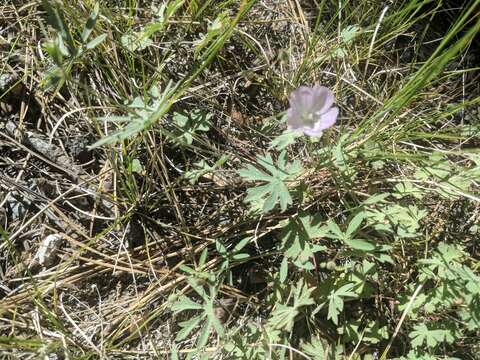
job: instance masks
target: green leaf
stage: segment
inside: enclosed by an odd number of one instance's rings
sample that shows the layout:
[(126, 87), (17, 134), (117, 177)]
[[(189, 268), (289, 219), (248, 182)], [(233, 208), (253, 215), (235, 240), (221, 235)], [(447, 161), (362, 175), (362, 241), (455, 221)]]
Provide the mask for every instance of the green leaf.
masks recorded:
[[(288, 205), (292, 204), (293, 202), (292, 198), (285, 184), (278, 180), (271, 183), (271, 185), (274, 187), (270, 196), (267, 200), (264, 206), (265, 213), (266, 213), (273, 209), (276, 203), (278, 202), (282, 211), (286, 211)], [(270, 203), (267, 203), (269, 199), (270, 199)]]
[(126, 34), (122, 35), (121, 39), (121, 43), (123, 47), (130, 51), (142, 50), (149, 46), (153, 44), (153, 42), (147, 37), (142, 37), (141, 33), (139, 34)]
[(151, 45), (153, 45), (152, 39), (153, 35), (164, 30), (167, 24), (169, 19), (183, 3), (183, 0), (179, 1), (177, 0), (173, 2), (169, 2), (168, 8), (164, 3), (156, 13), (156, 21), (146, 24), (140, 31), (123, 35), (121, 38), (122, 45), (127, 49), (131, 51), (142, 50)]
[(63, 15), (63, 10), (56, 4), (52, 4), (52, 2), (48, 0), (42, 0), (42, 4), (44, 8), (47, 12), (47, 18), (50, 25), (58, 32), (64, 42), (65, 41), (67, 43), (68, 49), (72, 55), (75, 51), (75, 47), (74, 42)]
[(344, 242), (349, 246), (356, 250), (367, 251), (371, 251), (375, 249), (375, 245), (372, 244), (364, 240), (360, 239), (343, 239)]
[(365, 205), (370, 205), (382, 202), (388, 197), (391, 195), (388, 193), (381, 193), (379, 194), (375, 194), (371, 196), (370, 196), (362, 203)]
[(278, 136), (271, 141), (270, 149), (275, 148), (273, 149), (279, 150), (277, 151), (283, 150), (288, 146), (294, 143), (297, 138), (302, 136), (302, 134), (301, 133), (297, 131), (285, 130), (282, 134)]
[(42, 78), (42, 86), (45, 91), (47, 91), (53, 88), (55, 88), (55, 92), (59, 90), (62, 87), (66, 80), (65, 72), (60, 68), (56, 66), (48, 70), (47, 74), (43, 80)]
[(107, 36), (107, 34), (102, 34), (96, 37), (85, 45), (86, 49), (90, 50), (91, 49), (95, 48), (97, 46), (105, 40)]
[(407, 196), (412, 196), (416, 198), (417, 199), (422, 199), (422, 198), (424, 194), (424, 190), (415, 187), (413, 183), (409, 181), (399, 183), (394, 186), (395, 192), (394, 194), (393, 192), (393, 196), (398, 199), (401, 199)]
[(314, 300), (311, 298), (311, 294), (312, 290), (310, 289), (300, 280), (292, 290), (294, 294), (294, 302), (293, 306), (289, 306), (285, 304), (277, 303), (275, 308), (270, 317), (268, 324), (274, 329), (290, 331), (292, 328), (295, 319), (299, 312), (302, 307), (314, 304)]
[(368, 216), (368, 223), (373, 226), (376, 230), (383, 231), (388, 231), (395, 234), (401, 238), (410, 238), (418, 236), (418, 231), (420, 227), (420, 221), (429, 213), (425, 210), (421, 209), (414, 205), (410, 205), (406, 207), (399, 204), (393, 204), (383, 203), (377, 205), (375, 209), (369, 209), (365, 210)]
[(199, 261), (199, 268), (203, 268), (206, 262), (208, 254), (208, 247), (206, 247), (202, 252)]
[(245, 201), (252, 205), (252, 210), (261, 209), (262, 213), (267, 213), (273, 209), (278, 203), (284, 212), (293, 201), (285, 182), (294, 180), (299, 176), (302, 171), (302, 167), (298, 161), (291, 163), (287, 163), (286, 158), (286, 153), (282, 152), (279, 157), (276, 165), (268, 152), (265, 156), (257, 156), (257, 163), (264, 169), (261, 169), (250, 164), (244, 168), (237, 171), (239, 175), (247, 180), (266, 182), (266, 184), (261, 185), (248, 189)]
[(144, 169), (140, 161), (136, 158), (132, 160), (130, 167), (130, 171), (138, 174), (142, 174)]
[(213, 302), (211, 299), (205, 306), (205, 312), (211, 321), (213, 327), (219, 336), (223, 336), (224, 334), (224, 330), (222, 325), (217, 317), (214, 312)]
[(318, 244), (314, 244), (310, 241), (323, 233), (320, 229), (320, 225), (306, 213), (300, 212), (298, 218), (292, 218), (287, 221), (280, 235), (282, 242), (282, 247), (285, 257), (291, 259), (295, 265), (304, 269), (311, 270), (312, 266), (311, 261), (314, 255), (314, 252), (325, 250), (327, 248)]
[(340, 35), (344, 43), (348, 43), (352, 41), (360, 32), (361, 29), (356, 25), (350, 25), (348, 26), (342, 30)]
[(176, 345), (175, 343), (173, 344), (172, 345), (170, 354), (171, 360), (179, 360), (178, 354), (178, 350)]
[(353, 233), (357, 231), (363, 221), (366, 217), (366, 216), (365, 212), (362, 211), (357, 214), (354, 217), (350, 222), (345, 233), (347, 237), (351, 237), (353, 234)]
[(229, 158), (227, 155), (222, 155), (215, 163), (212, 167), (203, 159), (198, 162), (194, 163), (194, 168), (185, 172), (183, 177), (189, 181), (192, 185), (197, 183), (201, 177), (203, 177), (208, 174), (213, 174), (215, 177), (215, 171), (225, 163)]
[(190, 267), (186, 265), (182, 264), (179, 267), (180, 270), (186, 272), (187, 274), (194, 275), (196, 274), (196, 271)]
[(328, 236), (336, 239), (343, 239), (346, 237), (345, 235), (335, 221), (331, 220), (330, 219), (327, 223), (327, 227), (331, 234)]
[(97, 1), (94, 6), (86, 23), (81, 36), (83, 44), (84, 43), (86, 43), (89, 37), (95, 26), (99, 12), (99, 4)]
[(207, 132), (212, 125), (210, 120), (213, 114), (207, 113), (199, 110), (195, 110), (187, 114), (176, 112), (173, 115), (173, 120), (176, 125), (179, 128), (174, 130), (173, 133), (176, 137), (172, 140), (182, 146), (188, 145), (192, 144), (194, 138), (198, 132)]
[(434, 348), (439, 344), (444, 342), (448, 343), (452, 343), (454, 341), (454, 337), (450, 329), (430, 329), (424, 324), (420, 324), (415, 326), (413, 331), (408, 336), (412, 339), (411, 345), (415, 348), (422, 346), (425, 343), (428, 348)]
[(288, 274), (288, 261), (287, 257), (284, 257), (281, 264), (280, 269), (279, 276), (280, 282), (284, 283), (287, 278)]
[(240, 253), (238, 254), (234, 254), (232, 257), (233, 260), (239, 261), (244, 260), (250, 258), (250, 255), (247, 253)]
[[(204, 279), (208, 279), (208, 274), (196, 272), (194, 275), (197, 277), (188, 277), (187, 280), (188, 283), (203, 300), (208, 299), (208, 296), (203, 286), (202, 285)], [(199, 281), (198, 277), (199, 279), (200, 276), (203, 280)]]
[(215, 240), (215, 244), (217, 252), (222, 255), (227, 255), (227, 249), (220, 240)]
[(74, 51), (66, 47), (63, 38), (60, 36), (57, 37), (59, 51), (61, 52), (63, 56), (68, 57), (72, 55), (74, 55)]
[(358, 297), (355, 293), (351, 291), (356, 284), (351, 283), (347, 283), (338, 289), (332, 289), (328, 297), (329, 303), (327, 319), (331, 319), (338, 326), (338, 315), (343, 311), (344, 303), (343, 297)]
[(177, 334), (175, 340), (177, 341), (181, 341), (185, 339), (201, 321), (204, 317), (204, 315), (198, 315), (186, 321), (178, 323), (182, 328)]
[(310, 356), (312, 360), (326, 360), (331, 358), (327, 357), (325, 357), (326, 353), (326, 349), (330, 348), (329, 347), (329, 343), (325, 344), (318, 338), (313, 338), (310, 343), (303, 343), (301, 347), (302, 352), (306, 353), (305, 354)]
[(198, 350), (204, 348), (208, 341), (208, 338), (210, 334), (212, 326), (212, 321), (210, 317), (207, 317), (207, 319), (204, 325), (200, 331), (199, 337), (196, 344)]
[(215, 39), (221, 36), (225, 31), (227, 27), (226, 25), (229, 21), (227, 12), (221, 12), (216, 18), (213, 22), (208, 25), (207, 34), (203, 35), (196, 43), (194, 51), (195, 58), (198, 58), (202, 49), (204, 48)]
[(175, 303), (171, 305), (171, 310), (174, 312), (179, 312), (187, 310), (199, 310), (204, 309), (202, 305), (195, 302), (185, 296), (181, 296), (179, 300)]
[[(133, 111), (128, 115), (129, 121), (126, 122), (126, 126), (97, 141), (97, 142), (90, 146), (89, 149), (93, 149), (106, 144), (110, 144), (130, 138), (144, 130), (147, 129), (157, 121), (162, 118), (169, 108), (171, 99), (175, 90), (172, 82), (169, 82), (163, 91), (160, 98), (150, 98), (146, 105), (138, 96), (129, 106)], [(105, 117), (103, 121), (108, 121), (108, 117)], [(136, 109), (140, 106), (141, 110)]]
[(240, 176), (252, 181), (271, 181), (271, 176), (259, 170), (250, 164), (248, 164), (247, 167), (239, 170), (237, 172)]
[(54, 40), (48, 42), (43, 45), (43, 46), (45, 50), (49, 55), (57, 66), (62, 66), (64, 61), (64, 56), (61, 50), (60, 51), (59, 43), (57, 39)]
[(244, 239), (243, 239), (234, 247), (233, 252), (235, 252), (235, 253), (240, 251), (247, 245), (251, 242), (253, 238), (252, 237), (248, 237)]
[[(310, 240), (324, 237), (328, 232), (325, 226), (321, 225), (321, 221), (319, 216), (311, 216), (305, 212), (301, 211), (299, 213), (299, 219), (306, 233)], [(322, 246), (323, 249), (327, 249), (326, 248)]]

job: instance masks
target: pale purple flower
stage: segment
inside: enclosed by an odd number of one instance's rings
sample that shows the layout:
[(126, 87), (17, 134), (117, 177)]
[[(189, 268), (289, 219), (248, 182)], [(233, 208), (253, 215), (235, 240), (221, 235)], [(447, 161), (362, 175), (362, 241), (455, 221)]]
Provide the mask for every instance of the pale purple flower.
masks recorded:
[(301, 86), (290, 94), (289, 100), (290, 106), (287, 112), (287, 123), (289, 129), (300, 131), (309, 136), (320, 137), (323, 131), (333, 125), (336, 121), (339, 111), (338, 107), (332, 107), (334, 100), (334, 96), (331, 90), (323, 86), (316, 85), (312, 87)]

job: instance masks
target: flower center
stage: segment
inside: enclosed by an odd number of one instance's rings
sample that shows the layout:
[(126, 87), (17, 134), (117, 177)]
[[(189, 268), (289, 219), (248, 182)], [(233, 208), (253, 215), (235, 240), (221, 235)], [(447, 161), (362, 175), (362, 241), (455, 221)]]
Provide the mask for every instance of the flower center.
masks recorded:
[(309, 112), (304, 114), (303, 113), (302, 120), (305, 126), (312, 127), (314, 126), (316, 121), (315, 118), (314, 113)]

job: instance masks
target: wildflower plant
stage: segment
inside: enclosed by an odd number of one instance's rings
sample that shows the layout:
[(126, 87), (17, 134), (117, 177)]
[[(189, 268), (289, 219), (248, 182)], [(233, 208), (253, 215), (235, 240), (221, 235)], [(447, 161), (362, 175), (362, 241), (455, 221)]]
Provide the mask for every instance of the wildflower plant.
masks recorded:
[[(0, 74), (0, 105), (20, 97), (21, 137), (0, 133), (6, 158), (0, 170), (0, 185), (8, 192), (0, 209), (1, 308), (0, 352), (10, 356), (77, 358), (81, 357), (134, 356), (181, 359), (276, 359), (303, 358), (315, 360), (475, 358), (479, 349), (480, 319), (479, 233), (480, 171), (478, 111), (469, 115), (469, 107), (477, 106), (474, 70), (468, 49), (480, 25), (478, 0), (464, 6), (448, 32), (438, 32), (428, 19), (445, 12), (440, 2), (408, 0), (403, 2), (326, 2), (306, 8), (303, 1), (291, 9), (253, 0), (231, 1), (162, 1), (156, 9), (136, 0), (123, 7), (94, 1), (41, 0), (25, 6), (11, 2), (1, 14), (10, 25), (0, 35), (0, 53), (8, 59)], [(67, 235), (54, 267), (37, 273), (27, 256), (44, 230)], [(49, 132), (51, 143), (82, 164), (83, 171), (74, 180), (66, 167), (35, 144)], [(13, 69), (24, 69), (19, 83), (32, 82), (19, 96), (17, 84), (1, 84)], [(74, 153), (100, 135), (85, 160)], [(277, 97), (299, 82), (282, 109)], [(15, 215), (14, 206), (23, 203), (25, 217)], [(51, 169), (31, 165), (44, 160)], [(338, 84), (328, 89), (322, 79)], [(48, 55), (36, 62), (36, 52)], [(338, 128), (340, 108), (344, 126)], [(438, 46), (433, 53), (423, 45)], [(41, 77), (44, 88), (34, 86)], [(24, 326), (32, 317), (35, 326)], [(321, 139), (329, 128), (329, 140)], [(122, 274), (108, 279), (110, 272)]]
[[(85, 52), (92, 50), (106, 40), (107, 34), (101, 34), (91, 39), (91, 36), (96, 23), (99, 12), (99, 3), (96, 2), (91, 13), (83, 28), (80, 40), (76, 41), (66, 22), (62, 9), (55, 3), (44, 0), (42, 3), (47, 12), (49, 22), (56, 31), (56, 36), (50, 41), (44, 44), (44, 48), (52, 60), (53, 64), (46, 73), (42, 82), (45, 90), (54, 89), (58, 92), (68, 79), (75, 63), (79, 62), (83, 58)], [(79, 41), (80, 46), (76, 45)]]

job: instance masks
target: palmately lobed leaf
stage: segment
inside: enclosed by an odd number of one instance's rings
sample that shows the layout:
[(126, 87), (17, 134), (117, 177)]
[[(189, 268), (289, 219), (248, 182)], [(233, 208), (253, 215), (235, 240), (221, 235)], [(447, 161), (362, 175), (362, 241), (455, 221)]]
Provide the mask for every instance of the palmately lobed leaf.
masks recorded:
[[(286, 211), (289, 205), (293, 204), (293, 200), (289, 190), (285, 182), (293, 180), (297, 178), (303, 170), (300, 162), (296, 160), (292, 163), (287, 163), (286, 158), (286, 152), (280, 154), (276, 166), (269, 152), (263, 156), (257, 156), (257, 163), (260, 167), (256, 167), (250, 164), (236, 172), (246, 180), (263, 182), (266, 184), (247, 189), (247, 195), (245, 202), (252, 204), (252, 210), (255, 209), (261, 210), (263, 213), (267, 213), (275, 208), (277, 204), (280, 206), (281, 211)], [(269, 174), (263, 171), (266, 170)]]

